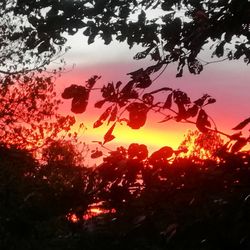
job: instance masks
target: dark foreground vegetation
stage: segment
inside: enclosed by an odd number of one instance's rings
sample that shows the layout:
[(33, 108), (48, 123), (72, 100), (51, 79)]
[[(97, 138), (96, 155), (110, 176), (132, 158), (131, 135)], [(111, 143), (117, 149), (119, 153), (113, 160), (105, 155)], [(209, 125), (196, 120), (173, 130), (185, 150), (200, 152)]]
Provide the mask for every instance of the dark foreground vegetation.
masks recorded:
[[(1, 0), (0, 8), (0, 250), (100, 250), (166, 250), (250, 250), (250, 152), (244, 151), (250, 140), (247, 126), (250, 122), (249, 114), (235, 127), (236, 133), (228, 134), (218, 130), (214, 121), (207, 113), (206, 106), (217, 102), (214, 98), (207, 94), (193, 101), (185, 92), (165, 86), (157, 86), (156, 81), (171, 63), (175, 63), (177, 67), (176, 77), (181, 77), (188, 72), (195, 75), (200, 74), (208, 64), (230, 60), (250, 62), (250, 0), (220, 0), (214, 1), (196, 0), (29, 0)], [(65, 65), (62, 57), (67, 50), (65, 34), (73, 35), (80, 31), (87, 37), (90, 44), (101, 38), (107, 46), (114, 40), (127, 43), (130, 48), (139, 44), (143, 50), (135, 55), (136, 60), (151, 58), (151, 66), (128, 73), (130, 80), (124, 83), (120, 81), (94, 86), (100, 77), (94, 76), (81, 85), (72, 84), (63, 91), (62, 98), (71, 100), (71, 111), (77, 114), (85, 112), (91, 92), (99, 89), (102, 99), (95, 103), (95, 108), (104, 109), (102, 114), (94, 124), (94, 128), (108, 124), (107, 132), (98, 143), (103, 147), (115, 138), (117, 124), (124, 123), (131, 129), (139, 129), (145, 125), (149, 112), (155, 112), (162, 116), (162, 123), (172, 120), (192, 124), (203, 134), (195, 145), (204, 151), (205, 144), (215, 147), (201, 158), (200, 151), (191, 152), (187, 158), (182, 156), (183, 147), (175, 151), (167, 146), (149, 155), (145, 145), (131, 144), (128, 149), (120, 147), (103, 158), (103, 162), (95, 168), (88, 168), (82, 163), (83, 153), (79, 151), (78, 134), (69, 132), (76, 121), (74, 117), (59, 115), (58, 110), (61, 101), (57, 99), (54, 87), (55, 80), (64, 70)], [(204, 48), (214, 59), (210, 61), (201, 59)], [(91, 152), (91, 158), (102, 157), (102, 152), (98, 149)], [(60, 67), (51, 71), (47, 66), (56, 61)], [(101, 214), (93, 216), (93, 206), (98, 207)], [(218, 139), (218, 135), (227, 138), (226, 144)], [(149, 14), (156, 13), (153, 18)]]
[[(43, 155), (44, 163), (39, 163), (26, 151), (13, 148), (8, 148), (2, 145), (0, 149), (0, 199), (0, 247), (5, 250), (54, 249), (62, 250), (67, 249), (160, 249), (219, 249), (250, 249), (250, 156), (246, 153), (233, 154), (223, 150), (219, 151), (217, 162), (209, 159), (196, 163), (192, 157), (188, 158), (177, 157), (171, 148), (165, 147), (149, 156), (145, 145), (131, 144), (127, 150), (121, 147), (109, 154), (97, 168), (86, 168), (73, 162), (75, 154), (69, 146), (57, 143), (61, 153), (60, 157), (53, 157), (54, 146), (47, 150)], [(105, 209), (105, 213), (92, 217), (89, 209), (93, 203), (98, 204), (100, 209)]]

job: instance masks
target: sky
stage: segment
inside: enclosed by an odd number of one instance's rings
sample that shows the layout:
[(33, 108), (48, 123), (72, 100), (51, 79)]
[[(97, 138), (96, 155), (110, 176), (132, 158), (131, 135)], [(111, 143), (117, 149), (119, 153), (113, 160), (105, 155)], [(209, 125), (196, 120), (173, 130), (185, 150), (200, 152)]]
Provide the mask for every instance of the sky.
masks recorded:
[[(243, 61), (224, 61), (223, 63), (208, 64), (200, 75), (192, 75), (186, 70), (183, 77), (179, 78), (175, 78), (177, 65), (170, 65), (153, 85), (152, 90), (161, 87), (169, 87), (187, 92), (193, 101), (206, 93), (210, 95), (218, 101), (206, 108), (207, 112), (215, 121), (218, 129), (229, 134), (233, 133), (232, 128), (250, 115), (249, 101), (250, 99), (250, 74), (249, 67)], [(140, 47), (135, 47), (131, 51), (125, 43), (114, 42), (109, 45), (104, 45), (103, 41), (98, 41), (93, 44), (88, 45), (85, 37), (80, 32), (72, 37), (68, 37), (68, 44), (72, 49), (63, 57), (67, 63), (67, 69), (57, 81), (57, 88), (60, 95), (64, 89), (72, 84), (84, 84), (87, 79), (94, 75), (101, 75), (102, 77), (98, 82), (96, 87), (100, 87), (109, 82), (114, 82), (121, 81), (125, 83), (130, 79), (126, 74), (142, 67), (150, 66), (152, 62), (145, 60), (133, 61), (133, 56), (140, 51)], [(126, 146), (133, 142), (146, 144), (152, 152), (153, 151), (167, 145), (176, 149), (184, 138), (184, 134), (190, 129), (195, 129), (194, 125), (179, 123), (172, 121), (164, 123), (158, 123), (163, 117), (152, 114), (148, 118), (145, 126), (138, 130), (133, 130), (126, 125), (118, 126), (114, 132), (115, 140), (106, 146), (111, 148), (122, 145)], [(87, 129), (81, 138), (92, 147), (99, 146), (91, 141), (101, 141), (103, 136), (108, 129), (105, 124), (101, 128), (93, 129), (93, 124), (98, 118), (102, 111), (93, 107), (94, 102), (102, 99), (98, 91), (91, 95), (88, 108), (86, 112), (76, 116), (78, 123), (83, 122)], [(60, 110), (66, 114), (72, 114), (70, 111), (70, 101), (65, 100)], [(207, 59), (205, 54), (203, 59)]]

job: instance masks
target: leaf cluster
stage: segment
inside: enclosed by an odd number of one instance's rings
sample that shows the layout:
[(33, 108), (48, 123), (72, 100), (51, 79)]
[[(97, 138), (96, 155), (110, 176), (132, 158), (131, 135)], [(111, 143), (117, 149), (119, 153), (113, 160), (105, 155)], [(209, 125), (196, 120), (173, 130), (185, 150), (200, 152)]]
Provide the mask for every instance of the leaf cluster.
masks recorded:
[[(93, 43), (97, 37), (104, 40), (105, 44), (109, 44), (114, 38), (120, 42), (126, 41), (129, 46), (132, 47), (137, 44), (145, 47), (145, 50), (135, 55), (135, 59), (140, 59), (150, 56), (153, 61), (167, 64), (171, 62), (178, 62), (178, 71), (177, 76), (182, 76), (184, 67), (188, 69), (191, 74), (199, 74), (203, 69), (203, 64), (199, 59), (199, 55), (201, 51), (207, 43), (211, 43), (211, 55), (220, 58), (226, 58), (230, 60), (244, 58), (245, 62), (249, 64), (249, 12), (250, 6), (248, 0), (243, 0), (239, 3), (237, 0), (229, 1), (220, 0), (215, 2), (186, 0), (162, 1), (140, 0), (141, 1), (130, 0), (125, 2), (116, 0), (104, 1), (61, 1), (57, 0), (53, 1), (46, 0), (33, 2), (27, 1), (18, 1), (10, 8), (17, 17), (26, 18), (32, 29), (32, 35), (25, 36), (35, 40), (31, 44), (38, 47), (39, 52), (49, 50), (53, 43), (62, 45), (67, 41), (63, 36), (63, 31), (71, 35), (75, 34), (78, 30), (83, 29), (83, 34), (88, 37), (88, 44)], [(147, 13), (157, 9), (160, 14), (153, 18)]]
[[(187, 246), (196, 249), (204, 248), (209, 249), (216, 246), (220, 249), (224, 249), (229, 244), (246, 250), (249, 245), (249, 225), (247, 221), (249, 213), (249, 154), (241, 153), (235, 154), (228, 151), (221, 157), (219, 162), (208, 160), (199, 163), (195, 163), (192, 157), (185, 159), (178, 157), (180, 152), (166, 146), (151, 154), (145, 145), (133, 143), (127, 148), (120, 147), (110, 152), (100, 165), (93, 169), (75, 165), (78, 154), (70, 143), (63, 141), (54, 142), (44, 151), (45, 163), (36, 162), (28, 152), (18, 149), (0, 146), (1, 162), (0, 174), (1, 182), (0, 189), (1, 203), (0, 207), (1, 215), (1, 235), (5, 237), (0, 242), (1, 248), (24, 249), (34, 249), (34, 246), (43, 249), (50, 249), (51, 244), (55, 247), (62, 249), (81, 249), (83, 244), (88, 249), (98, 249), (104, 241), (106, 249), (125, 249), (133, 247), (140, 249), (180, 249)], [(115, 209), (115, 213), (107, 214), (85, 221), (83, 215), (93, 203), (102, 204), (100, 209)], [(78, 220), (74, 222), (67, 220), (72, 213)]]

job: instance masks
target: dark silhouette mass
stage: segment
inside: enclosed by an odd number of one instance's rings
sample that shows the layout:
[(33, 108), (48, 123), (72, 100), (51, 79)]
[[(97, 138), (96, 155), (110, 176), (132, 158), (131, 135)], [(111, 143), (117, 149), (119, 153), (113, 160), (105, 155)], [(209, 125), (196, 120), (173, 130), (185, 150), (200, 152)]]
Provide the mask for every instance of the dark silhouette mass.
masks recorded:
[[(226, 60), (244, 60), (247, 65), (250, 61), (250, 2), (246, 0), (219, 0), (215, 1), (177, 0), (4, 0), (0, 2), (0, 250), (7, 250), (79, 250), (116, 249), (147, 250), (179, 249), (206, 250), (250, 249), (250, 153), (247, 147), (250, 141), (249, 130), (250, 118), (246, 118), (233, 128), (236, 132), (228, 133), (218, 130), (206, 108), (217, 101), (206, 93), (194, 101), (183, 90), (157, 86), (157, 79), (170, 63), (177, 63), (176, 77), (183, 77), (184, 68), (191, 74), (201, 74), (206, 65)], [(99, 141), (97, 149), (91, 150), (80, 142), (78, 134), (70, 130), (76, 122), (74, 116), (60, 114), (58, 110), (61, 102), (55, 91), (55, 80), (64, 70), (63, 54), (67, 52), (65, 35), (73, 35), (79, 32), (88, 37), (88, 45), (101, 38), (107, 46), (114, 40), (127, 43), (130, 48), (138, 44), (144, 49), (134, 56), (135, 61), (149, 57), (153, 64), (127, 73), (131, 79), (127, 83), (111, 82), (96, 89), (100, 75), (91, 76), (83, 85), (72, 84), (65, 89), (61, 96), (70, 105), (73, 113), (80, 114), (91, 108), (104, 109), (93, 125), (93, 129), (107, 124), (107, 131)], [(136, 143), (108, 150), (107, 144), (115, 139), (117, 124), (126, 124), (128, 128), (137, 130), (147, 124), (150, 111), (160, 115), (162, 124), (171, 120), (188, 123), (198, 130), (188, 133), (177, 151), (166, 145), (154, 152), (149, 151), (147, 145)], [(91, 107), (88, 100), (93, 91), (99, 89), (102, 98)], [(85, 156), (95, 159), (102, 157), (101, 162), (92, 167), (86, 166)], [(201, 60), (200, 55), (203, 48), (214, 58), (209, 61)], [(55, 61), (61, 65), (52, 71), (48, 66)], [(84, 129), (84, 125), (80, 124), (79, 129)], [(154, 73), (159, 75), (152, 79)]]

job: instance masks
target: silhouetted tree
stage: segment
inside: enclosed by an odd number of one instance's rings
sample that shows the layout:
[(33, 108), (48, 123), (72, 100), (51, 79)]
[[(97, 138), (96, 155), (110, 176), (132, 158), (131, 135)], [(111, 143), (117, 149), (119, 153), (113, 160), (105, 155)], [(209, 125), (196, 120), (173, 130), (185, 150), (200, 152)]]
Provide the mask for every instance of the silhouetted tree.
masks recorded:
[[(28, 21), (29, 15), (20, 12), (16, 12), (18, 1), (7, 0), (0, 3), (0, 98), (1, 102), (0, 107), (0, 138), (1, 142), (9, 145), (14, 144), (20, 148), (24, 148), (32, 150), (40, 148), (63, 133), (67, 134), (71, 127), (75, 122), (74, 118), (70, 116), (63, 116), (58, 113), (58, 107), (61, 101), (57, 99), (54, 87), (54, 82), (62, 70), (63, 65), (62, 54), (69, 48), (65, 48), (53, 41), (49, 37), (45, 38), (45, 34), (38, 33), (34, 26)], [(61, 59), (62, 66), (52, 72), (45, 71), (46, 68), (53, 60)]]
[[(83, 215), (86, 211), (89, 204), (93, 203), (95, 185), (94, 176), (91, 169), (87, 169), (82, 165), (75, 165), (71, 159), (77, 155), (77, 150), (74, 151), (72, 145), (64, 143), (61, 147), (59, 142), (56, 149), (52, 146), (46, 150), (46, 155), (56, 154), (56, 150), (65, 149), (59, 153), (66, 156), (62, 165), (61, 159), (57, 158), (42, 164), (36, 161), (29, 152), (12, 147), (8, 148), (2, 144), (0, 147), (0, 155), (1, 159), (0, 166), (0, 197), (1, 201), (0, 208), (0, 245), (1, 249), (55, 249), (49, 247), (52, 245), (66, 250), (71, 241), (70, 239), (68, 243), (68, 234), (73, 232), (73, 227), (67, 216), (69, 214), (75, 214), (81, 221)], [(72, 157), (67, 158), (71, 153)]]
[(246, 220), (249, 216), (249, 154), (235, 154), (228, 152), (227, 156), (216, 163), (204, 160), (202, 164), (195, 162), (190, 158), (185, 159), (173, 157), (175, 153), (170, 147), (164, 147), (148, 156), (146, 145), (132, 144), (127, 148), (118, 148), (105, 158), (103, 163), (96, 169), (103, 186), (97, 196), (106, 208), (115, 207), (116, 213), (101, 216), (86, 222), (86, 231), (80, 234), (81, 243), (88, 249), (100, 248), (100, 241), (105, 243), (104, 249), (185, 249), (207, 249), (216, 248), (222, 250), (227, 249), (231, 246), (237, 249), (248, 249), (250, 245), (249, 225)]
[[(62, 44), (66, 41), (63, 35), (64, 31), (72, 35), (76, 33), (79, 29), (84, 28), (84, 35), (89, 37), (88, 43), (93, 43), (96, 37), (101, 37), (105, 42), (105, 44), (109, 44), (114, 38), (121, 42), (126, 41), (131, 48), (134, 44), (139, 44), (147, 48), (144, 52), (137, 54), (136, 58), (139, 59), (151, 55), (152, 59), (163, 64), (167, 64), (172, 61), (179, 61), (178, 71), (180, 76), (184, 66), (187, 65), (191, 73), (196, 74), (202, 72), (202, 64), (197, 58), (203, 46), (209, 41), (214, 45), (212, 52), (218, 58), (225, 56), (229, 59), (238, 59), (244, 55), (247, 64), (249, 60), (249, 13), (250, 5), (247, 0), (243, 0), (239, 3), (237, 0), (229, 1), (220, 0), (212, 2), (204, 1), (182, 0), (163, 0), (155, 1), (149, 0), (129, 1), (107, 0), (101, 1), (97, 0), (91, 1), (83, 1), (79, 0), (73, 1), (39, 1), (33, 2), (21, 1), (12, 1), (12, 4), (2, 4), (3, 7), (9, 6), (9, 9), (16, 15), (27, 19), (27, 22), (31, 24), (37, 35), (36, 40), (45, 42), (44, 46), (48, 49), (51, 42)], [(234, 45), (228, 49), (229, 44)]]
[[(0, 97), (1, 101), (0, 106), (0, 140), (7, 145), (15, 145), (19, 147), (35, 151), (54, 140), (63, 136), (67, 136), (71, 127), (75, 124), (75, 118), (71, 116), (63, 116), (58, 113), (58, 109), (61, 102), (56, 96), (54, 88), (54, 83), (53, 76), (39, 75), (35, 74), (29, 77), (26, 75), (17, 77), (15, 85), (0, 86)], [(76, 135), (72, 135), (72, 141)]]
[[(218, 130), (206, 112), (206, 106), (214, 103), (215, 99), (206, 94), (194, 101), (183, 91), (166, 87), (148, 91), (152, 84), (151, 75), (165, 68), (169, 63), (178, 62), (177, 77), (181, 77), (186, 66), (191, 74), (200, 74), (207, 63), (200, 60), (200, 51), (209, 41), (213, 46), (210, 53), (222, 60), (243, 58), (249, 64), (249, 1), (243, 0), (239, 3), (235, 0), (228, 1), (164, 0), (160, 1), (144, 0), (137, 1), (99, 0), (88, 1), (48, 0), (30, 1), (26, 0), (6, 1), (0, 3), (2, 37), (0, 42), (3, 58), (2, 67), (1, 110), (1, 126), (2, 140), (10, 147), (0, 146), (0, 237), (1, 249), (89, 249), (205, 249), (250, 249), (249, 226), (249, 153), (239, 152), (249, 141), (250, 137), (244, 137), (240, 131), (230, 136)], [(115, 138), (114, 131), (117, 123), (126, 123), (131, 129), (140, 129), (147, 121), (148, 113), (153, 111), (163, 115), (163, 123), (171, 119), (196, 125), (197, 129), (203, 133), (202, 138), (215, 133), (226, 136), (229, 140), (218, 152), (220, 159), (217, 164), (204, 160), (202, 164), (178, 157), (179, 151), (166, 146), (149, 155), (146, 145), (132, 144), (127, 148), (120, 147), (110, 152), (100, 165), (92, 169), (84, 168), (79, 161), (79, 153), (69, 141), (56, 140), (59, 131), (63, 130), (67, 132), (75, 121), (72, 117), (62, 117), (57, 114), (57, 106), (50, 77), (44, 78), (31, 73), (35, 69), (39, 69), (49, 63), (65, 43), (64, 32), (72, 35), (82, 28), (90, 44), (99, 36), (108, 44), (114, 39), (127, 42), (130, 47), (136, 44), (142, 45), (146, 49), (136, 55), (135, 60), (150, 56), (155, 65), (129, 73), (131, 80), (127, 83), (109, 83), (101, 87), (102, 99), (95, 104), (96, 108), (106, 107), (93, 126), (98, 127), (106, 123), (110, 126), (102, 141), (98, 142), (102, 146)], [(72, 100), (72, 111), (79, 114), (86, 110), (89, 96), (100, 76), (93, 76), (83, 86), (72, 85), (64, 90), (62, 98)], [(108, 214), (90, 221), (84, 221), (83, 215), (94, 202), (101, 202), (104, 208), (115, 208), (116, 214)], [(11, 148), (12, 143), (19, 143), (19, 147), (39, 148), (44, 139), (48, 144), (42, 149), (40, 161), (35, 160), (27, 151)], [(247, 118), (233, 129), (243, 130), (250, 122)], [(101, 155), (100, 150), (92, 151), (93, 159)], [(150, 11), (157, 9), (156, 18), (151, 18)], [(71, 214), (77, 218), (76, 223), (69, 221)], [(51, 116), (54, 120), (48, 124), (44, 119)], [(13, 58), (2, 52), (12, 53)]]
[[(45, 31), (43, 34), (36, 29), (29, 20), (31, 17), (30, 13), (28, 14), (21, 11), (18, 6), (18, 1), (12, 0), (3, 0), (0, 4), (0, 37), (1, 35), (0, 44), (0, 84), (5, 85), (16, 83), (16, 78), (33, 71), (38, 72), (45, 69), (45, 67), (53, 61), (59, 58), (65, 51), (60, 45), (57, 45), (51, 41), (51, 37), (47, 36)], [(40, 13), (37, 12), (37, 18), (44, 15), (39, 11)], [(42, 7), (40, 9), (43, 13)]]

